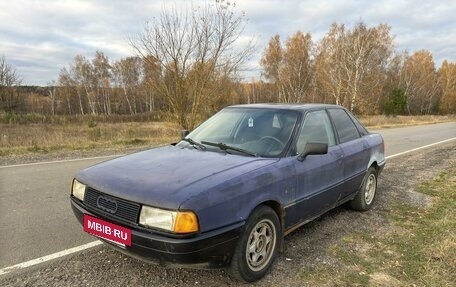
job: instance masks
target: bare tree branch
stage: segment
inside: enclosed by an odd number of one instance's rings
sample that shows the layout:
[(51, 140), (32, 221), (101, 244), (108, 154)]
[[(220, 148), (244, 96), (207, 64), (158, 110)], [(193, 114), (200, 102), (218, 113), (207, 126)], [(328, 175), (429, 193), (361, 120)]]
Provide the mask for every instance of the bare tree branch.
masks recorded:
[(161, 75), (153, 82), (155, 90), (166, 99), (175, 118), (183, 128), (191, 129), (198, 123), (200, 114), (207, 112), (208, 107), (212, 107), (227, 91), (230, 85), (226, 85), (225, 79), (235, 77), (240, 68), (246, 61), (253, 51), (253, 46), (249, 43), (241, 49), (237, 46), (244, 28), (245, 20), (243, 16), (235, 13), (233, 4), (223, 1), (217, 1), (214, 5), (210, 5), (194, 8), (189, 11), (181, 12), (175, 8), (164, 10), (159, 17), (151, 22), (146, 23), (143, 32), (139, 33), (136, 38), (130, 39), (130, 43), (139, 56), (148, 61), (152, 60), (160, 67)]

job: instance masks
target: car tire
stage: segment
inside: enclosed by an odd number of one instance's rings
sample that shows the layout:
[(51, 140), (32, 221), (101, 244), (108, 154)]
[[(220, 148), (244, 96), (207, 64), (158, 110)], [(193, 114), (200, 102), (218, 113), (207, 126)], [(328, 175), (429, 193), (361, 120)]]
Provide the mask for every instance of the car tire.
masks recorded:
[(355, 210), (360, 211), (365, 211), (369, 210), (372, 206), (374, 201), (377, 190), (377, 172), (375, 168), (371, 166), (368, 170), (361, 186), (357, 194), (354, 199), (350, 203), (350, 207)]
[(253, 212), (248, 219), (246, 223), (232, 258), (230, 266), (228, 270), (231, 276), (241, 281), (252, 282), (261, 279), (269, 270), (276, 258), (283, 239), (279, 218), (274, 210), (267, 206), (259, 206)]

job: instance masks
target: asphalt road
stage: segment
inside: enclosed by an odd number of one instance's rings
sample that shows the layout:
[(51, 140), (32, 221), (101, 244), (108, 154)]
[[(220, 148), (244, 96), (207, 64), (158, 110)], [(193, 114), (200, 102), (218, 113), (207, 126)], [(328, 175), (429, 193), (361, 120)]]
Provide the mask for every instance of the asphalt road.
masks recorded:
[(444, 140), (456, 137), (456, 122), (452, 122), (448, 123), (436, 124), (432, 125), (416, 126), (378, 130), (374, 131), (379, 133), (383, 136), (385, 143), (386, 156), (396, 154), (404, 151), (409, 150)]
[[(101, 161), (103, 159), (87, 159), (83, 160), (4, 167), (0, 167), (0, 269), (9, 266), (90, 242), (95, 240), (93, 237), (86, 235), (72, 213), (68, 199), (70, 186), (73, 175), (81, 169)], [(391, 155), (444, 140), (456, 137), (456, 122), (440, 124), (381, 130), (377, 131), (383, 135), (386, 143), (386, 154)]]

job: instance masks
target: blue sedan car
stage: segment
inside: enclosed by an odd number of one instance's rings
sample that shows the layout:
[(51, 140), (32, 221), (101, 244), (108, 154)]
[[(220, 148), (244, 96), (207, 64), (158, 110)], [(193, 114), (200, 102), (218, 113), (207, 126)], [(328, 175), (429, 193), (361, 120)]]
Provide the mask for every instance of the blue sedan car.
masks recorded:
[(347, 202), (354, 210), (365, 211), (370, 209), (374, 201), (377, 187), (377, 179), (385, 164), (383, 139), (380, 135), (368, 132), (350, 112), (340, 106), (311, 104), (297, 105), (256, 104), (231, 106), (223, 109), (184, 137), (177, 143), (132, 154), (98, 164), (81, 171), (75, 176), (71, 193), (71, 206), (84, 231), (96, 236), (114, 248), (131, 256), (159, 264), (200, 268), (226, 268), (233, 277), (249, 282), (260, 279), (268, 272), (283, 243), (283, 237), (297, 228), (337, 206)]

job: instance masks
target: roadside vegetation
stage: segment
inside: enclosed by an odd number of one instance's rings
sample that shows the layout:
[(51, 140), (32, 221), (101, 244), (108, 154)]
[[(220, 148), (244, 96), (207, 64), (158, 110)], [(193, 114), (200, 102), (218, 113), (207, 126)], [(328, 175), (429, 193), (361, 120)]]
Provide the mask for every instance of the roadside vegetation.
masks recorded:
[(370, 116), (363, 116), (357, 117), (367, 128), (371, 130), (387, 128), (393, 128), (409, 126), (416, 125), (420, 125), (433, 124), (447, 122), (452, 122), (456, 121), (456, 115), (448, 115), (444, 116), (438, 115), (407, 116), (395, 116), (375, 115)]
[(301, 281), (311, 286), (454, 286), (456, 279), (456, 223), (456, 164), (447, 171), (442, 173), (432, 180), (422, 183), (414, 192), (419, 193), (427, 199), (420, 205), (395, 198), (388, 208), (387, 217), (388, 227), (367, 232), (355, 232), (347, 234), (327, 249), (327, 254), (334, 262), (331, 266), (320, 264), (303, 268), (298, 275)]
[[(12, 114), (0, 114), (0, 157), (5, 156), (40, 154), (46, 154), (69, 151), (88, 151), (95, 152), (105, 150), (113, 150), (113, 154), (119, 149), (137, 149), (156, 146), (177, 141), (180, 136), (180, 126), (168, 118), (165, 114), (155, 113), (131, 115), (92, 116), (88, 115), (84, 116), (48, 116), (37, 114), (16, 115)], [(456, 116), (436, 116), (432, 115), (422, 116), (364, 116), (359, 119), (370, 129), (406, 126), (410, 125), (429, 124), (452, 121), (456, 121)]]
[[(61, 116), (45, 117), (38, 115), (33, 115), (10, 117), (5, 115), (0, 118), (0, 156), (8, 156), (34, 154), (43, 154), (66, 151), (99, 151), (108, 149), (113, 151), (128, 148), (138, 148), (150, 146), (155, 146), (176, 141), (179, 137), (179, 129), (177, 124), (163, 120), (153, 120), (156, 116), (137, 116), (133, 117), (123, 116), (113, 116), (109, 117), (95, 116), (78, 117), (70, 116), (65, 117)], [(12, 123), (4, 123), (8, 121)]]

